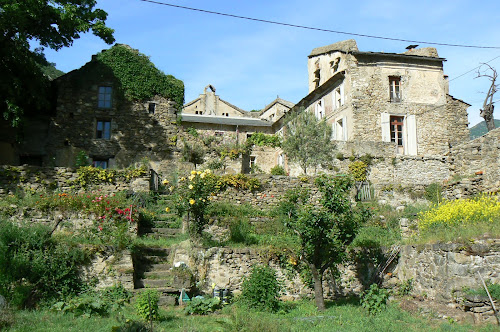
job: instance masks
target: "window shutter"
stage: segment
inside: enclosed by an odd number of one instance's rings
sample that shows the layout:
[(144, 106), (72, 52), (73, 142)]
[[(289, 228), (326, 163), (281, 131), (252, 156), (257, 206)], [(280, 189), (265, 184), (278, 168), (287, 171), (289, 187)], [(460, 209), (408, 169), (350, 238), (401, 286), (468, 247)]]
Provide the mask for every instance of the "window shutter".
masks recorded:
[(341, 105), (344, 105), (345, 103), (344, 90), (344, 86), (343, 82), (340, 86), (341, 103)]
[(382, 141), (385, 142), (391, 142), (390, 133), (390, 117), (389, 113), (385, 112), (381, 113), (381, 123)]
[(342, 119), (343, 135), (343, 140), (346, 141), (347, 141), (348, 137), (347, 126), (347, 118), (345, 115)]
[(336, 140), (337, 138), (337, 121), (334, 121), (332, 124), (332, 139)]
[(407, 133), (407, 154), (410, 155), (417, 155), (417, 141), (416, 120), (416, 116), (414, 115), (409, 115), (406, 117)]

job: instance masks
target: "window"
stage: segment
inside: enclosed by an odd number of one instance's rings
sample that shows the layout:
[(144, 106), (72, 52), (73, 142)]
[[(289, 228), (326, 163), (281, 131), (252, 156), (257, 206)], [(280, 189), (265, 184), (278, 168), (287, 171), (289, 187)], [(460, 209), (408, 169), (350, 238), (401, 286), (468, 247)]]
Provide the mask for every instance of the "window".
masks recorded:
[(111, 137), (111, 122), (109, 121), (98, 120), (96, 126), (96, 138), (99, 139), (110, 139)]
[(93, 167), (99, 168), (106, 169), (108, 168), (109, 160), (110, 159), (100, 159), (94, 158), (92, 163)]
[(106, 86), (100, 86), (98, 89), (98, 107), (101, 108), (111, 108), (112, 98), (112, 87)]
[(347, 121), (346, 117), (345, 117), (338, 119), (332, 123), (332, 138), (336, 140), (345, 141), (347, 141)]
[(401, 100), (401, 91), (400, 84), (401, 78), (397, 76), (391, 76), (390, 78), (389, 76), (390, 94), (390, 101), (393, 102), (400, 102)]
[(256, 164), (256, 157), (254, 156), (250, 156), (250, 168), (253, 168)]
[(154, 103), (149, 103), (148, 108), (149, 115), (150, 114), (154, 114), (155, 112), (156, 104)]
[(315, 115), (317, 119), (321, 119), (323, 118), (325, 114), (324, 113), (323, 100), (321, 100), (316, 104), (315, 111)]
[(313, 82), (315, 86), (315, 88), (318, 88), (320, 84), (320, 70), (318, 67), (314, 73), (314, 77), (315, 75)]
[(341, 85), (335, 89), (333, 93), (333, 101), (334, 109), (337, 109), (344, 105), (344, 95), (343, 97), (344, 92), (343, 85)]
[(278, 165), (284, 167), (285, 165), (285, 161), (284, 154), (280, 153), (278, 157)]
[(400, 116), (391, 116), (390, 119), (390, 132), (391, 142), (392, 142), (396, 143), (397, 149), (397, 153), (401, 153), (400, 154), (404, 153), (403, 131), (404, 121), (404, 117)]

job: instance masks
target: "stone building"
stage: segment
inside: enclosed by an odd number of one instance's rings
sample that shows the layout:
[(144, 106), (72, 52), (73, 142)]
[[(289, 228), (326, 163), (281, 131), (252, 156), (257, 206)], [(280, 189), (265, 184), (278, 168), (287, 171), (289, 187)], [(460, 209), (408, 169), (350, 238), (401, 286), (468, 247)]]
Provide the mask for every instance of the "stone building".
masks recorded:
[(445, 59), (439, 57), (435, 48), (416, 49), (416, 45), (411, 45), (405, 53), (364, 52), (359, 51), (355, 40), (346, 40), (326, 46), (313, 49), (308, 58), (309, 94), (293, 107), (294, 112), (304, 109), (314, 113), (319, 118), (324, 118), (333, 128), (333, 139), (339, 141), (373, 143), (385, 142), (396, 155), (443, 155), (453, 146), (468, 141), (469, 137), (467, 113), (468, 104), (449, 95), (447, 77), (443, 72), (443, 63)]
[[(74, 166), (77, 154), (82, 150), (89, 156), (93, 165), (105, 168), (112, 167), (124, 168), (145, 158), (149, 160), (163, 160), (172, 158), (172, 151), (169, 139), (177, 134), (175, 103), (161, 95), (152, 95), (146, 100), (132, 101), (125, 97), (123, 86), (111, 68), (99, 60), (97, 56), (93, 56), (92, 60), (83, 66), (60, 77), (54, 81), (56, 92), (56, 105), (55, 114), (50, 123), (48, 134), (47, 154), (57, 166)], [(121, 47), (135, 54), (140, 54), (126, 45), (116, 45), (112, 47)]]

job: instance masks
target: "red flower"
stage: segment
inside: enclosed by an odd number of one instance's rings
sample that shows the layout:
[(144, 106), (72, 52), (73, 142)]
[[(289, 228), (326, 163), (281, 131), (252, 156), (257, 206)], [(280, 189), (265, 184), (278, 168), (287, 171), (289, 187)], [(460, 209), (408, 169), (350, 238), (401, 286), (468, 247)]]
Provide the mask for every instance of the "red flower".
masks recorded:
[(98, 230), (101, 231), (102, 231), (103, 228), (100, 226), (98, 226)]

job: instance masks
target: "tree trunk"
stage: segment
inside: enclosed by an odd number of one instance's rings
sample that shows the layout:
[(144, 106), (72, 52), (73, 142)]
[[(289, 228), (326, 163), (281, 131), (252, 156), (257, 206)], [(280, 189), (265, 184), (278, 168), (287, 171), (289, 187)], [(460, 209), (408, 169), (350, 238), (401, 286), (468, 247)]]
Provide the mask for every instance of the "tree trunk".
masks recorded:
[(495, 128), (494, 118), (493, 115), (494, 105), (492, 104), (488, 104), (485, 108), (480, 110), (480, 116), (483, 117), (486, 123), (488, 132), (494, 130)]
[(325, 310), (325, 306), (323, 294), (322, 280), (322, 276), (317, 269), (313, 264), (309, 264), (312, 274), (314, 282), (314, 286), (315, 300), (318, 310), (323, 311)]

